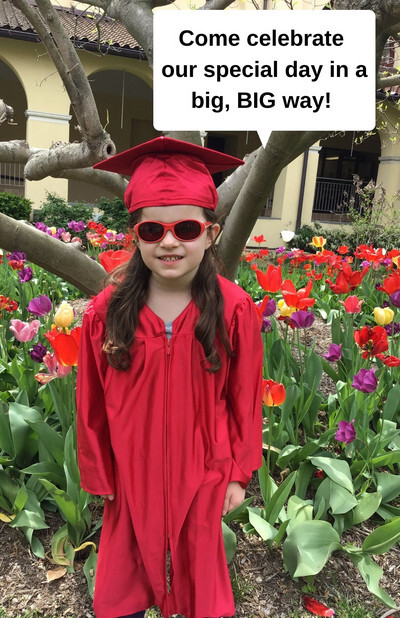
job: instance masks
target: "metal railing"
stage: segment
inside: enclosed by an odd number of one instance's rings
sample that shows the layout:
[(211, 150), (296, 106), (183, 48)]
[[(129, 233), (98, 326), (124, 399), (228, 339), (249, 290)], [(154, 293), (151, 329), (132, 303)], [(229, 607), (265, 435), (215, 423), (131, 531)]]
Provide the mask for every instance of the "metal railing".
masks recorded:
[(0, 163), (0, 187), (24, 187), (24, 183), (25, 183), (23, 171), (25, 165), (17, 163)]
[(359, 197), (356, 193), (354, 183), (348, 180), (325, 178), (321, 177), (316, 179), (316, 187), (313, 206), (313, 212), (320, 213), (331, 214), (334, 218), (334, 215), (347, 214), (349, 201), (351, 200), (355, 208), (359, 208)]

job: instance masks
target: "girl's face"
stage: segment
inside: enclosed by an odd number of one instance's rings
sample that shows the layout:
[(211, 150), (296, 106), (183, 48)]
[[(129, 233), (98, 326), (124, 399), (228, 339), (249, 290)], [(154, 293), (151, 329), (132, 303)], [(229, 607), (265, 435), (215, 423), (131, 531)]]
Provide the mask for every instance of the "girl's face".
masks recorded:
[[(159, 242), (147, 243), (136, 237), (136, 244), (146, 265), (152, 271), (152, 277), (160, 283), (168, 282), (176, 287), (189, 289), (206, 250), (210, 247), (212, 241), (217, 235), (219, 231), (219, 225), (215, 224), (204, 231), (199, 238), (192, 241), (182, 241), (177, 239), (169, 229), (166, 234)], [(171, 223), (187, 219), (194, 219), (199, 221), (206, 222), (203, 211), (200, 207), (188, 205), (175, 205), (160, 207), (148, 207), (142, 209), (140, 221), (157, 221), (163, 223)]]

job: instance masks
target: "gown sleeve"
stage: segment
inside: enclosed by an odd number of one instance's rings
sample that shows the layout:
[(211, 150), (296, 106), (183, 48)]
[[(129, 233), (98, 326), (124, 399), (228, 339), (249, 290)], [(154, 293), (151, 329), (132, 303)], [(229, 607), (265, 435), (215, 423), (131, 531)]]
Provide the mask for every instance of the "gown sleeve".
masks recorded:
[(227, 393), (230, 409), (230, 440), (233, 460), (230, 481), (237, 481), (245, 488), (251, 479), (252, 471), (262, 467), (262, 403), (261, 390), (263, 351), (259, 320), (252, 300), (249, 297), (237, 308), (232, 325), (232, 334), (230, 338), (234, 355), (231, 362), (228, 380), (228, 389)]
[(102, 349), (105, 327), (97, 315), (91, 302), (88, 306), (83, 318), (78, 367), (77, 390), (77, 426), (78, 460), (81, 477), (81, 485), (88, 493), (100, 495), (115, 494), (114, 481), (113, 458), (105, 403), (104, 386), (104, 378), (107, 365), (107, 358)]

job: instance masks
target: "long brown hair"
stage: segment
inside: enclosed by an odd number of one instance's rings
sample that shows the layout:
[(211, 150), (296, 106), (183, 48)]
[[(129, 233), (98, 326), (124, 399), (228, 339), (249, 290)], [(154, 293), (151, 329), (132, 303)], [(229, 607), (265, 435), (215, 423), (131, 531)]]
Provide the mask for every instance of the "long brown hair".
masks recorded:
[[(128, 263), (118, 268), (106, 278), (105, 283), (115, 285), (107, 311), (106, 326), (107, 333), (103, 349), (107, 354), (108, 362), (112, 367), (126, 371), (130, 364), (130, 350), (134, 340), (140, 312), (147, 301), (151, 271), (143, 262), (140, 251), (136, 250)], [(232, 352), (224, 320), (224, 301), (216, 275), (221, 269), (213, 241), (206, 251), (192, 282), (191, 291), (192, 297), (200, 313), (195, 329), (195, 335), (201, 344), (205, 353), (204, 366), (209, 373), (216, 373), (221, 366), (221, 358), (218, 348), (218, 340), (230, 357)], [(131, 214), (128, 226), (131, 230), (141, 217), (141, 209)], [(216, 224), (215, 212), (202, 208), (206, 220)]]

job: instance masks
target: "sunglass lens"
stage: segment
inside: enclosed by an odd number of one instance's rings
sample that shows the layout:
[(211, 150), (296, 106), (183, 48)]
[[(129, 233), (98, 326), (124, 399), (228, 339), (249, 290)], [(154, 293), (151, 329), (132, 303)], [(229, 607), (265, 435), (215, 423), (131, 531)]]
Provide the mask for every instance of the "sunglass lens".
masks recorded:
[(176, 224), (174, 229), (176, 234), (178, 238), (184, 241), (194, 240), (194, 239), (198, 238), (201, 232), (201, 226), (199, 222), (194, 220), (189, 220), (185, 221), (182, 221)]
[(164, 227), (160, 224), (156, 222), (144, 222), (139, 226), (138, 231), (139, 237), (146, 242), (155, 242), (159, 240), (162, 236), (164, 231)]

